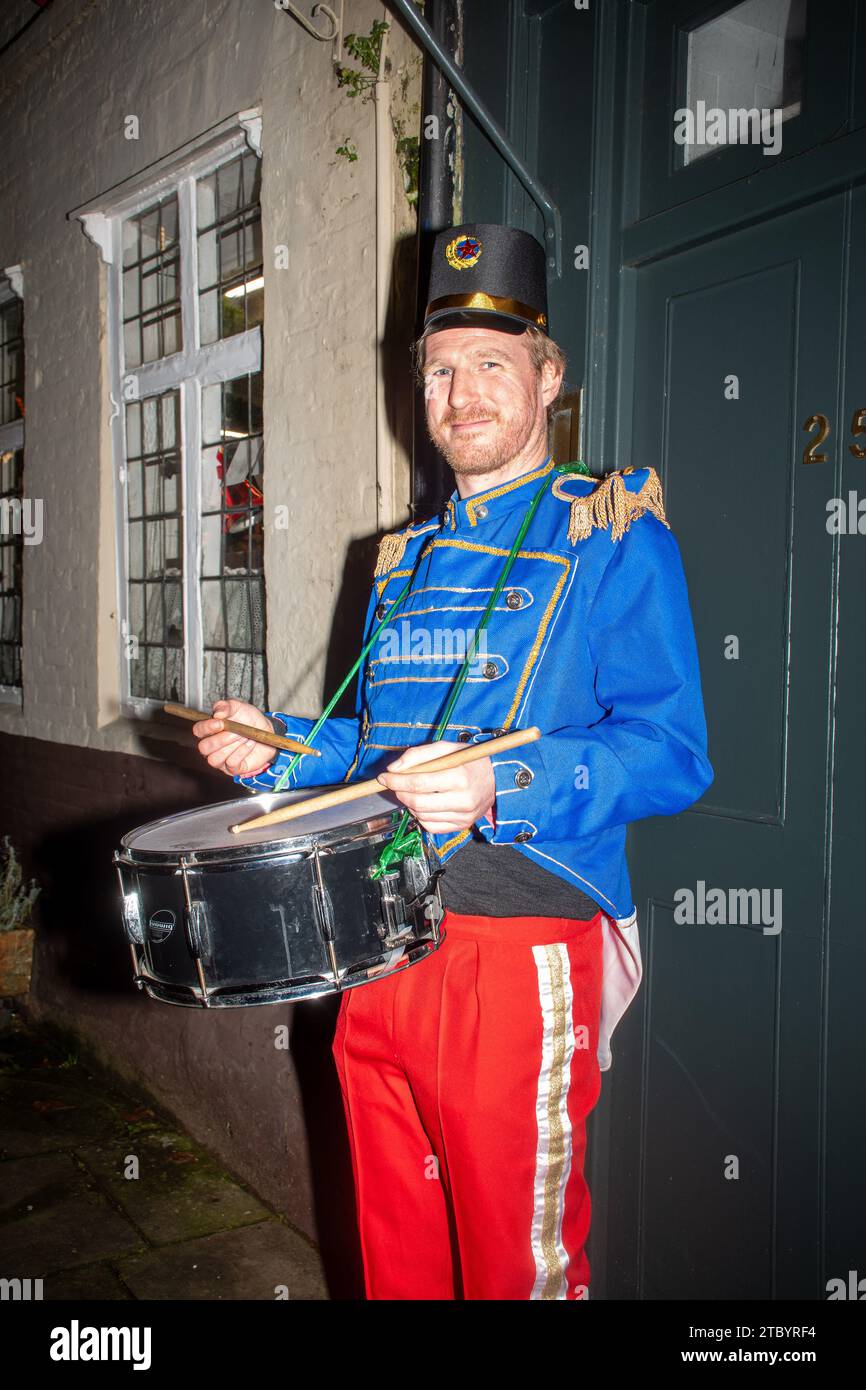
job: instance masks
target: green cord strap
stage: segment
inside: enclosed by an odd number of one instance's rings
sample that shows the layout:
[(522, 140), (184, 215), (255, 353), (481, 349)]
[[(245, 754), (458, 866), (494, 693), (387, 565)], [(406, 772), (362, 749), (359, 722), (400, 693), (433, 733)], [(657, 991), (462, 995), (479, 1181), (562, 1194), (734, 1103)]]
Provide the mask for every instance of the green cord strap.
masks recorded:
[[(393, 619), (395, 612), (408, 594), (414, 575), (414, 571), (389, 611), (378, 624), (369, 640), (362, 649), (361, 653), (313, 726), (304, 742), (310, 745), (358, 670), (377, 639), (382, 628)], [(274, 791), (281, 791), (303, 754), (296, 753), (275, 785)]]
[[(480, 635), (487, 625), (513, 565), (532, 519), (555, 473), (591, 475), (586, 463), (579, 462), (554, 466), (533, 497), (481, 619), (477, 626), (444, 710), (431, 741), (441, 740), (477, 652)], [(315, 723), (304, 742), (311, 744), (375, 643), (383, 627), (392, 620), (409, 593), (418, 563), (429, 547), (424, 546), (403, 589), (374, 630), (357, 659)], [(419, 857), (422, 851), (421, 833), (418, 829), (409, 830), (410, 814), (407, 809), (402, 815), (392, 840), (383, 847), (376, 864), (371, 870), (371, 877), (377, 878), (390, 871), (393, 865), (406, 857)], [(304, 754), (295, 754), (275, 785), (274, 791), (281, 791)]]
[[(487, 625), (542, 498), (553, 479), (554, 473), (577, 473), (590, 474), (586, 464), (578, 463), (553, 467), (536, 492), (525, 514), (502, 570), (474, 634), (431, 742), (441, 740), (447, 728), (450, 717), (477, 652), (480, 635)], [(407, 831), (411, 814), (407, 809), (402, 816), (393, 839), (382, 848), (371, 874), (374, 879), (390, 871), (394, 863), (405, 857), (419, 857), (422, 846), (419, 830)]]

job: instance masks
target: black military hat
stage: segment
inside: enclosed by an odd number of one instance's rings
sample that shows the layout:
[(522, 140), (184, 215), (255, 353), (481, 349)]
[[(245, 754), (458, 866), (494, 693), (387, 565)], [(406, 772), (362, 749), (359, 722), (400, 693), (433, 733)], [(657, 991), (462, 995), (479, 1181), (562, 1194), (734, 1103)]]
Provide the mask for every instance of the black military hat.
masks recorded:
[(437, 235), (434, 243), (427, 304), (423, 328), (435, 322), (441, 328), (463, 324), (484, 325), (521, 333), (529, 323), (549, 334), (547, 295), (546, 256), (543, 248), (534, 236), (522, 230), (501, 224), (469, 223), (449, 228)]

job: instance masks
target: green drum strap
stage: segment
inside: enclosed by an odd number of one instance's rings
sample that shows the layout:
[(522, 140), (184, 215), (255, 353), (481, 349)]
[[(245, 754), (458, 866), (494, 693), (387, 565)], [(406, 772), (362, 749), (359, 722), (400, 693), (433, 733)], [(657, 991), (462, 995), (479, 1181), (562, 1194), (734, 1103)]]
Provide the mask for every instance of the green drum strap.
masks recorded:
[[(591, 474), (584, 462), (578, 462), (554, 466), (542, 482), (528, 507), (499, 577), (472, 638), (431, 741), (442, 740), (455, 705), (476, 655), (481, 634), (486, 627), (516, 559), (528, 529), (541, 501), (555, 474)], [(429, 543), (421, 549), (411, 575), (388, 611), (379, 622), (354, 663), (304, 740), (308, 745), (312, 743), (344, 692), (359, 670), (383, 629), (394, 617), (408, 597), (420, 561), (429, 550)], [(377, 879), (405, 857), (418, 857), (422, 849), (421, 835), (417, 828), (409, 829), (411, 816), (407, 809), (403, 814), (391, 841), (384, 846), (370, 875)], [(275, 785), (274, 791), (281, 791), (304, 754), (295, 754)]]
[[(553, 479), (555, 473), (578, 473), (589, 474), (589, 469), (581, 462), (553, 467), (540, 485), (527, 509), (496, 584), (479, 622), (454, 683), (442, 715), (430, 742), (440, 741), (446, 731), (452, 713), (476, 654), (481, 633), (486, 627), (513, 566), (530, 525), (543, 496)], [(409, 829), (411, 814), (407, 809), (402, 816), (393, 839), (382, 848), (375, 867), (371, 871), (371, 876), (377, 879), (405, 857), (417, 857), (421, 852), (421, 836), (417, 829)], [(419, 765), (419, 770), (423, 771), (423, 765)]]
[[(395, 614), (408, 595), (414, 576), (414, 570), (389, 611), (376, 626), (370, 638), (361, 651), (359, 656), (311, 729), (305, 741), (310, 746), (340, 698), (359, 669), (378, 637), (383, 627), (392, 620)], [(275, 785), (274, 791), (281, 791), (303, 754), (296, 753)]]

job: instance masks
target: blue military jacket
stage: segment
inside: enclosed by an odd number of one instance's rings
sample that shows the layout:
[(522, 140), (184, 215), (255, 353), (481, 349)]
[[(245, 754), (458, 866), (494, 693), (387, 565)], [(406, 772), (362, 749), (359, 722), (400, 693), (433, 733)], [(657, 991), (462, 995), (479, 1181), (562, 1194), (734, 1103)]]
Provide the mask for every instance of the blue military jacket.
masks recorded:
[[(609, 915), (604, 922), (605, 979), (599, 1059), (602, 1070), (610, 1066), (609, 1036), (639, 986), (642, 968), (634, 905), (625, 856), (626, 825), (643, 817), (676, 813), (691, 805), (712, 782), (695, 639), (680, 551), (665, 519), (659, 478), (652, 468), (613, 473), (604, 479), (557, 473), (543, 496), (490, 621), (443, 738), (482, 741), (500, 732), (537, 724), (542, 740), (493, 758), (496, 785), (495, 824), (482, 817), (477, 829), (491, 843), (512, 846), (594, 898)], [(480, 495), (449, 498), (442, 518), (383, 539), (367, 615), (365, 641), (411, 576), (410, 596), (380, 634), (359, 677), (355, 719), (331, 718), (315, 740), (323, 756), (300, 761), (291, 785), (309, 786), (375, 776), (407, 746), (430, 741), (457, 672), (531, 500), (554, 466), (549, 457), (540, 468)], [(235, 779), (254, 790), (271, 790), (291, 757), (281, 752), (264, 774)], [(444, 865), (471, 836), (466, 831), (425, 837)], [(275, 712), (292, 735), (304, 737), (314, 721)]]

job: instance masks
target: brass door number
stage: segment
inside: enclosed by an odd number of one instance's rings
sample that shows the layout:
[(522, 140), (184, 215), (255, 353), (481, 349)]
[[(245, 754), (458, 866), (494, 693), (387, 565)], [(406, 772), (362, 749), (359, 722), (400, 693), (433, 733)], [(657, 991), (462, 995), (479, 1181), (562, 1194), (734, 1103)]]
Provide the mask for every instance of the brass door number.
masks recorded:
[[(827, 463), (827, 454), (816, 452), (829, 436), (831, 429), (830, 421), (826, 415), (819, 413), (811, 415), (802, 427), (805, 431), (810, 432), (817, 429), (818, 433), (804, 448), (802, 460), (804, 464)], [(854, 411), (851, 424), (851, 435), (866, 435), (866, 406)], [(850, 443), (849, 450), (854, 457), (866, 460), (866, 446)]]

